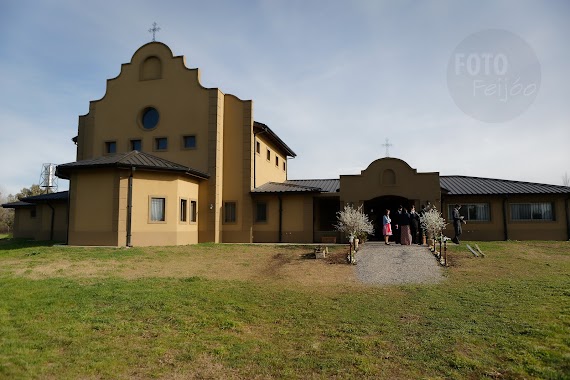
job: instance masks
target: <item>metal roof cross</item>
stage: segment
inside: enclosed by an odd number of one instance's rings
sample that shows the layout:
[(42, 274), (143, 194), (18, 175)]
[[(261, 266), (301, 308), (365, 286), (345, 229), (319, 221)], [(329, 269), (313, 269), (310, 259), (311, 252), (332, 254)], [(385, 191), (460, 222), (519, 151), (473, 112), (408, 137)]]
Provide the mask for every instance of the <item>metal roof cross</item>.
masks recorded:
[(153, 34), (153, 36), (152, 41), (155, 42), (155, 36), (156, 32), (160, 31), (162, 29), (159, 27), (157, 27), (157, 23), (155, 21), (153, 24), (153, 27), (148, 30), (148, 32)]
[(380, 145), (386, 148), (386, 157), (390, 157), (389, 154), (389, 147), (393, 146), (393, 144), (389, 143), (389, 139), (387, 138), (386, 137), (385, 143)]

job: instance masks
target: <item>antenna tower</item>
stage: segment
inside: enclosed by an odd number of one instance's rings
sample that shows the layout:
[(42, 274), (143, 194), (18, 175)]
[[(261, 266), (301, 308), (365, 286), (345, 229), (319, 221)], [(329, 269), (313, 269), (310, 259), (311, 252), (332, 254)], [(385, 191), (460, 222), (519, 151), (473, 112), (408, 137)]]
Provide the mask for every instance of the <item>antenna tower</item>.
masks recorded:
[(40, 179), (40, 187), (44, 189), (46, 193), (50, 193), (57, 192), (58, 187), (58, 183), (57, 178), (55, 175), (56, 165), (52, 163), (43, 163), (42, 168)]

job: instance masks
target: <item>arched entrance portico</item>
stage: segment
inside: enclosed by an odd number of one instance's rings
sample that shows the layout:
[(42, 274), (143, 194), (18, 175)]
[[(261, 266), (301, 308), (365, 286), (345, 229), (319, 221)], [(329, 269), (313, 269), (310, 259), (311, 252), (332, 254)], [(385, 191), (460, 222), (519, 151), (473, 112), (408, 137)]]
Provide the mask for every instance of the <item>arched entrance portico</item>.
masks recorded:
[[(363, 208), (364, 213), (367, 214), (374, 225), (375, 235), (370, 237), (371, 240), (383, 240), (382, 231), (382, 218), (386, 209), (389, 209), (393, 220), (400, 205), (408, 209), (414, 202), (402, 196), (390, 195), (376, 197), (370, 200), (364, 201)], [(395, 221), (393, 221), (393, 228), (395, 224)]]

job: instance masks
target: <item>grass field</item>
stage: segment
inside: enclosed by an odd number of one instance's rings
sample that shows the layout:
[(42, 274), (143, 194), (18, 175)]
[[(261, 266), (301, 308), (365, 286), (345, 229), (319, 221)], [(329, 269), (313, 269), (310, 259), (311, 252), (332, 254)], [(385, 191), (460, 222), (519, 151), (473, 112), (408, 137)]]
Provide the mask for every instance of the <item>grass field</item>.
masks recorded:
[[(477, 379), (570, 379), (570, 242), (479, 242), (486, 258), (473, 258), (463, 246), (451, 246), (445, 281), (437, 285), (371, 287), (357, 283), (352, 266), (310, 259), (310, 248), (297, 246), (217, 245), (121, 249), (60, 247), (5, 239), (0, 241), (0, 378), (201, 378), (248, 379), (284, 378)], [(345, 254), (339, 247), (332, 256)]]

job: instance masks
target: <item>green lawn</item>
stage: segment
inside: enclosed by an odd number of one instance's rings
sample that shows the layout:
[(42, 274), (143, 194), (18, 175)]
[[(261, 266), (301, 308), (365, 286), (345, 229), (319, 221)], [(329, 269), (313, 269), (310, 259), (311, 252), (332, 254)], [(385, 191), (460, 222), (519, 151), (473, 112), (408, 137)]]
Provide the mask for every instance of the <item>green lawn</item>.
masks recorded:
[[(487, 257), (475, 258), (462, 246), (451, 246), (445, 281), (437, 285), (370, 287), (339, 278), (353, 275), (351, 266), (306, 259), (310, 248), (205, 244), (197, 246), (123, 249), (54, 247), (6, 239), (0, 242), (0, 378), (222, 378), (226, 379), (283, 378), (478, 379), (570, 379), (570, 242), (478, 242)], [(166, 262), (179, 263), (171, 277), (161, 264)], [(223, 262), (227, 265), (220, 274), (210, 263)], [(315, 266), (318, 278), (311, 278)]]

